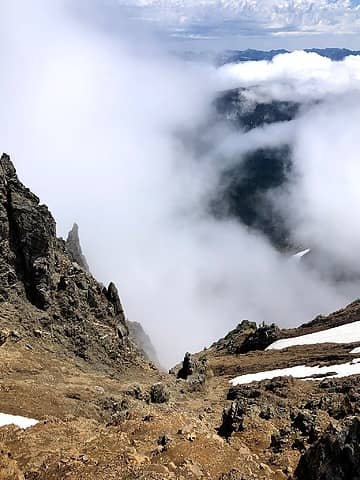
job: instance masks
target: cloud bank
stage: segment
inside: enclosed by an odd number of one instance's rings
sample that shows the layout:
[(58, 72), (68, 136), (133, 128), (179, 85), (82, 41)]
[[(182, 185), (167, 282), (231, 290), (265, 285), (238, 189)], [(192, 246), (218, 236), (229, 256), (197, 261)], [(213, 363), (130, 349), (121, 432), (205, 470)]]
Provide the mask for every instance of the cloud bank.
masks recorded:
[(326, 33), (345, 34), (357, 34), (360, 26), (360, 11), (358, 3), (347, 0), (284, 0), (280, 2), (275, 0), (149, 0), (125, 0), (125, 2), (120, 2), (121, 6), (133, 11), (133, 15), (140, 15), (149, 22), (156, 23), (169, 30), (175, 36), (184, 37), (188, 36), (209, 38), (223, 35), (227, 33), (235, 36), (240, 34), (286, 36), (297, 34), (317, 35)]
[[(47, 203), (57, 219), (59, 235), (65, 235), (75, 219), (79, 224), (83, 246), (91, 269), (100, 281), (117, 283), (129, 319), (141, 322), (153, 338), (161, 361), (167, 366), (179, 361), (185, 351), (196, 351), (225, 333), (244, 318), (290, 325), (308, 320), (318, 313), (329, 311), (352, 299), (356, 285), (335, 286), (276, 251), (266, 239), (233, 220), (217, 220), (209, 213), (208, 202), (226, 165), (240, 160), (246, 150), (270, 143), (292, 142), (298, 175), (290, 192), (280, 192), (279, 204), (290, 206), (287, 215), (293, 224), (294, 238), (305, 246), (324, 243), (337, 254), (355, 249), (360, 231), (353, 216), (358, 199), (356, 184), (359, 135), (355, 135), (358, 115), (356, 97), (348, 97), (349, 87), (356, 85), (357, 63), (350, 59), (339, 65), (330, 64), (315, 75), (312, 68), (321, 61), (311, 55), (301, 58), (313, 65), (304, 70), (302, 82), (297, 83), (299, 71), (298, 61), (291, 55), (275, 60), (272, 64), (250, 65), (250, 71), (215, 70), (209, 66), (184, 63), (168, 55), (149, 41), (134, 45), (126, 30), (106, 32), (62, 2), (32, 2), (31, 6), (10, 0), (1, 5), (5, 26), (0, 33), (0, 50), (4, 74), (0, 78), (0, 147), (12, 155), (22, 179)], [(314, 85), (319, 96), (327, 84), (321, 104), (309, 106), (295, 121), (244, 132), (235, 132), (215, 123), (212, 102), (221, 88), (254, 84), (261, 87), (261, 95), (281, 95), (278, 82), (286, 86), (285, 91), (303, 97), (303, 87)], [(343, 81), (343, 88), (333, 87), (332, 71), (342, 67), (354, 81)]]
[(271, 62), (253, 62), (222, 67), (219, 72), (223, 86), (248, 88), (252, 87), (247, 93), (250, 105), (257, 102), (286, 101), (302, 102), (303, 107), (298, 117), (291, 122), (276, 124), (250, 132), (240, 140), (232, 138), (227, 140), (227, 149), (232, 155), (244, 145), (269, 146), (286, 143), (291, 145), (296, 172), (287, 191), (278, 196), (279, 207), (286, 210), (286, 215), (291, 227), (294, 241), (326, 251), (330, 258), (337, 259), (350, 271), (360, 272), (360, 263), (356, 257), (360, 238), (360, 232), (353, 213), (360, 201), (360, 196), (357, 186), (360, 176), (359, 150), (360, 142), (357, 130), (360, 113), (360, 58), (349, 57), (339, 63), (320, 57), (316, 54), (300, 51), (278, 56)]
[(223, 88), (252, 87), (252, 92), (256, 92), (257, 98), (263, 95), (263, 100), (270, 99), (285, 101), (294, 101), (307, 102), (326, 98), (330, 95), (339, 95), (360, 90), (360, 59), (356, 56), (346, 57), (343, 61), (335, 62), (328, 58), (322, 57), (315, 53), (307, 53), (303, 51), (295, 51), (290, 54), (277, 55), (271, 62), (265, 61), (249, 62), (225, 65), (219, 71), (220, 78), (223, 83)]

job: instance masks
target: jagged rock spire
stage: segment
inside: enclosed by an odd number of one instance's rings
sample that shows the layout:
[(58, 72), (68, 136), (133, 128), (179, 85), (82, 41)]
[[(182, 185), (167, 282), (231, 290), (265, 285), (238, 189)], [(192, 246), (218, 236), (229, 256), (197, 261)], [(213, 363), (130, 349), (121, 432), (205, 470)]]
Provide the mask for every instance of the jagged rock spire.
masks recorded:
[(82, 250), (79, 237), (79, 228), (77, 224), (78, 223), (74, 223), (72, 228), (69, 233), (66, 242), (66, 247), (68, 252), (74, 261), (80, 265), (86, 272), (90, 273), (89, 267), (86, 258), (83, 253)]

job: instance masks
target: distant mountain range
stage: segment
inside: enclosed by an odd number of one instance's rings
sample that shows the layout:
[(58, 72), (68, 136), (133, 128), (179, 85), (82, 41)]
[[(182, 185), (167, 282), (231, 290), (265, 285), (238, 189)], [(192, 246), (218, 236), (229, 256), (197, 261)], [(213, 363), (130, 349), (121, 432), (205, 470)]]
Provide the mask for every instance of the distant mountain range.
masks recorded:
[[(263, 51), (257, 50), (249, 49), (244, 51), (232, 50), (228, 50), (217, 56), (216, 61), (217, 65), (222, 65), (230, 63), (237, 63), (249, 61), (271, 60), (276, 56), (280, 54), (291, 53), (287, 50), (282, 49), (278, 50)], [(311, 53), (315, 53), (323, 57), (326, 57), (335, 61), (340, 61), (348, 56), (355, 55), (360, 55), (360, 50), (355, 51), (347, 49), (331, 48), (319, 49), (313, 48), (311, 49), (304, 49), (305, 52)]]
[[(209, 61), (219, 66), (231, 63), (237, 63), (251, 61), (259, 61), (264, 60), (271, 61), (276, 56), (280, 54), (290, 53), (290, 51), (283, 49), (265, 51), (252, 49), (245, 50), (227, 50), (221, 53), (207, 52), (200, 52), (196, 53), (190, 51), (184, 52), (180, 55), (187, 60), (192, 61), (198, 60), (205, 61)], [(360, 50), (353, 50), (338, 48), (326, 48), (322, 49), (314, 48), (309, 49), (304, 49), (304, 52), (315, 53), (323, 57), (327, 57), (335, 61), (340, 61), (349, 56), (355, 55), (356, 56), (360, 55)]]

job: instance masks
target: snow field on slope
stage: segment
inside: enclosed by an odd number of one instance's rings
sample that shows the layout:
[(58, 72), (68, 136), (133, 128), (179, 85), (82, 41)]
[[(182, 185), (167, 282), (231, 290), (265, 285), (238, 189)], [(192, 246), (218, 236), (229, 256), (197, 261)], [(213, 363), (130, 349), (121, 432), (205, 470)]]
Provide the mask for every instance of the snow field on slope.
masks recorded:
[(233, 379), (228, 382), (235, 386), (240, 385), (249, 384), (253, 382), (258, 382), (264, 380), (269, 380), (276, 377), (289, 376), (296, 378), (307, 380), (323, 380), (324, 377), (320, 378), (311, 378), (315, 375), (323, 375), (327, 378), (337, 378), (346, 377), (351, 375), (360, 374), (360, 358), (357, 358), (348, 363), (322, 367), (318, 366), (308, 367), (303, 365), (282, 369), (273, 370), (251, 374), (246, 374)]
[[(292, 346), (303, 345), (308, 345), (326, 343), (333, 343), (340, 344), (360, 342), (360, 320), (355, 322), (325, 330), (301, 336), (291, 338), (281, 339), (271, 344), (266, 350), (281, 350)], [(358, 353), (357, 351), (352, 353)]]

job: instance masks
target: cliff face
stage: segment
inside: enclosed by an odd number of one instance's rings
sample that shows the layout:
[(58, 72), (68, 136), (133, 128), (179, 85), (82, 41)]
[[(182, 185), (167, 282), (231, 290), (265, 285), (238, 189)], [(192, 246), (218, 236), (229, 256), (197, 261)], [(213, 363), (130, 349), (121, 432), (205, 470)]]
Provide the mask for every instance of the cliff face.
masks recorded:
[(39, 199), (33, 194), (18, 180), (15, 169), (8, 156), (4, 154), (0, 160), (0, 225), (1, 237), (0, 246), (1, 294), (3, 299), (7, 299), (10, 293), (15, 290), (17, 294), (25, 293), (31, 303), (41, 309), (48, 309), (51, 298), (51, 292), (55, 286), (51, 273), (55, 270), (55, 246), (56, 242), (55, 229), (55, 222), (46, 206), (39, 204)]
[(47, 343), (53, 341), (57, 349), (64, 349), (86, 360), (118, 368), (137, 359), (138, 354), (128, 336), (128, 330), (118, 292), (113, 282), (106, 289), (90, 275), (79, 245), (75, 227), (70, 235), (67, 244), (56, 236), (56, 225), (54, 219), (46, 206), (40, 204), (39, 199), (19, 181), (13, 164), (8, 156), (4, 154), (0, 160), (0, 310), (3, 318), (2, 326), (4, 339), (14, 330), (22, 337), (36, 337), (38, 342)]

